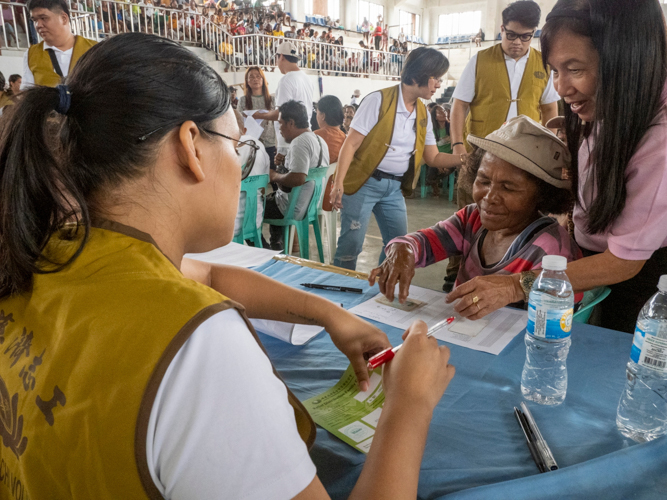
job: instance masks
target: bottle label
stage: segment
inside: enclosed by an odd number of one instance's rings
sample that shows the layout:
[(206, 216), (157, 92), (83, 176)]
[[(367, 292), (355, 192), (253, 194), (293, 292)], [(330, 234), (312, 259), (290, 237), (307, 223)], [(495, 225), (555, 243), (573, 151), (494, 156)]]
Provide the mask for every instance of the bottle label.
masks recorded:
[(641, 366), (650, 368), (662, 372), (667, 372), (667, 338), (655, 334), (663, 332), (652, 332), (659, 327), (651, 328), (655, 325), (649, 322), (641, 322), (637, 324), (630, 356), (631, 360)]
[(563, 339), (569, 337), (572, 325), (573, 308), (563, 308), (562, 300), (550, 296), (546, 294), (536, 294), (531, 291), (528, 309), (528, 315), (527, 332), (537, 337), (547, 339)]

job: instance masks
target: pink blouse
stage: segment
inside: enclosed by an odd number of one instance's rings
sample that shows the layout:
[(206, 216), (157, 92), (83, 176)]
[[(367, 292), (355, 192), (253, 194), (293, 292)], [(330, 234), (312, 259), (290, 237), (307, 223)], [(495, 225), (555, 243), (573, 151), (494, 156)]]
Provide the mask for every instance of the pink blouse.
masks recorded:
[(589, 155), (593, 148), (594, 141), (591, 137), (583, 142), (579, 151), (579, 195), (582, 205), (575, 207), (573, 217), (575, 228), (575, 238), (580, 247), (601, 253), (608, 249), (616, 257), (627, 260), (648, 260), (654, 251), (667, 246), (667, 84), (663, 92), (663, 106), (638, 146), (626, 169), (626, 182), (627, 196), (625, 206), (621, 214), (607, 231), (593, 235), (586, 233), (586, 210), (596, 195), (590, 174)]

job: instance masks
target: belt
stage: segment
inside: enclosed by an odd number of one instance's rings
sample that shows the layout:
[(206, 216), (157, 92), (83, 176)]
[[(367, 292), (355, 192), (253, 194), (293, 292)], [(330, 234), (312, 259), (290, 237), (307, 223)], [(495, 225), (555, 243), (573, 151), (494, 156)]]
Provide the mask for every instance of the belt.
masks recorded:
[(396, 175), (389, 174), (383, 171), (377, 169), (372, 173), (372, 177), (373, 177), (379, 180), (384, 179), (395, 180), (401, 182), (403, 177), (401, 174), (400, 176)]

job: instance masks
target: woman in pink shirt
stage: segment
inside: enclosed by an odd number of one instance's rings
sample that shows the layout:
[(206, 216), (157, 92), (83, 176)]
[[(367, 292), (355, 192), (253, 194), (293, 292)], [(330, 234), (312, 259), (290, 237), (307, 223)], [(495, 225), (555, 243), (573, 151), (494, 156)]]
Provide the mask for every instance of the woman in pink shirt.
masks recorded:
[[(607, 285), (613, 290), (601, 306), (601, 326), (632, 333), (641, 307), (655, 291), (660, 275), (667, 274), (667, 59), (667, 39), (663, 15), (659, 3), (652, 0), (559, 0), (547, 18), (541, 38), (544, 61), (553, 69), (554, 86), (564, 101), (567, 138), (573, 161), (571, 174), (576, 202), (574, 212), (575, 238), (586, 257), (569, 265), (567, 273), (575, 291), (580, 292)], [(459, 300), (455, 308), (466, 317), (477, 319), (507, 304), (524, 298), (537, 274), (531, 271), (519, 275), (482, 277), (474, 279), (454, 290), (448, 297), (449, 302)]]

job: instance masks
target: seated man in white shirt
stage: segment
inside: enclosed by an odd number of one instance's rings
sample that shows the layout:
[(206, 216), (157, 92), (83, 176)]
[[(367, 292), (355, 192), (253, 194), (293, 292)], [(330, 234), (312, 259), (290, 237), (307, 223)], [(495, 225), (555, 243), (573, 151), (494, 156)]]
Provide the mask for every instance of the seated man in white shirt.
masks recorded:
[[(265, 219), (282, 219), (287, 212), (291, 201), (290, 196), (291, 188), (302, 186), (295, 210), (294, 217), (298, 221), (305, 216), (315, 187), (312, 182), (306, 183), (306, 178), (310, 169), (329, 165), (329, 152), (326, 143), (319, 137), (309, 130), (309, 121), (306, 107), (299, 102), (292, 100), (285, 103), (279, 107), (279, 116), (280, 132), (290, 146), (286, 156), (276, 154), (275, 163), (279, 166), (279, 170), (269, 172), (271, 182), (279, 184), (279, 189), (267, 196), (265, 211)], [(271, 238), (270, 247), (275, 250), (282, 250), (284, 245), (283, 238), (283, 228), (279, 226), (270, 226)]]
[[(243, 167), (250, 160), (253, 149), (250, 145), (240, 143), (252, 141), (260, 149), (256, 150), (252, 167), (248, 177), (268, 174), (270, 164), (269, 157), (264, 146), (260, 141), (249, 135), (246, 135), (246, 129), (244, 124), (242, 115), (236, 110), (235, 113), (241, 135), (237, 149), (239, 156), (239, 162)], [(234, 235), (236, 236), (242, 231), (246, 204), (246, 193), (242, 191), (240, 194), (239, 203), (234, 228)], [(257, 202), (256, 227), (261, 227), (264, 213), (264, 189), (257, 190)], [(248, 241), (247, 243), (253, 243)]]

